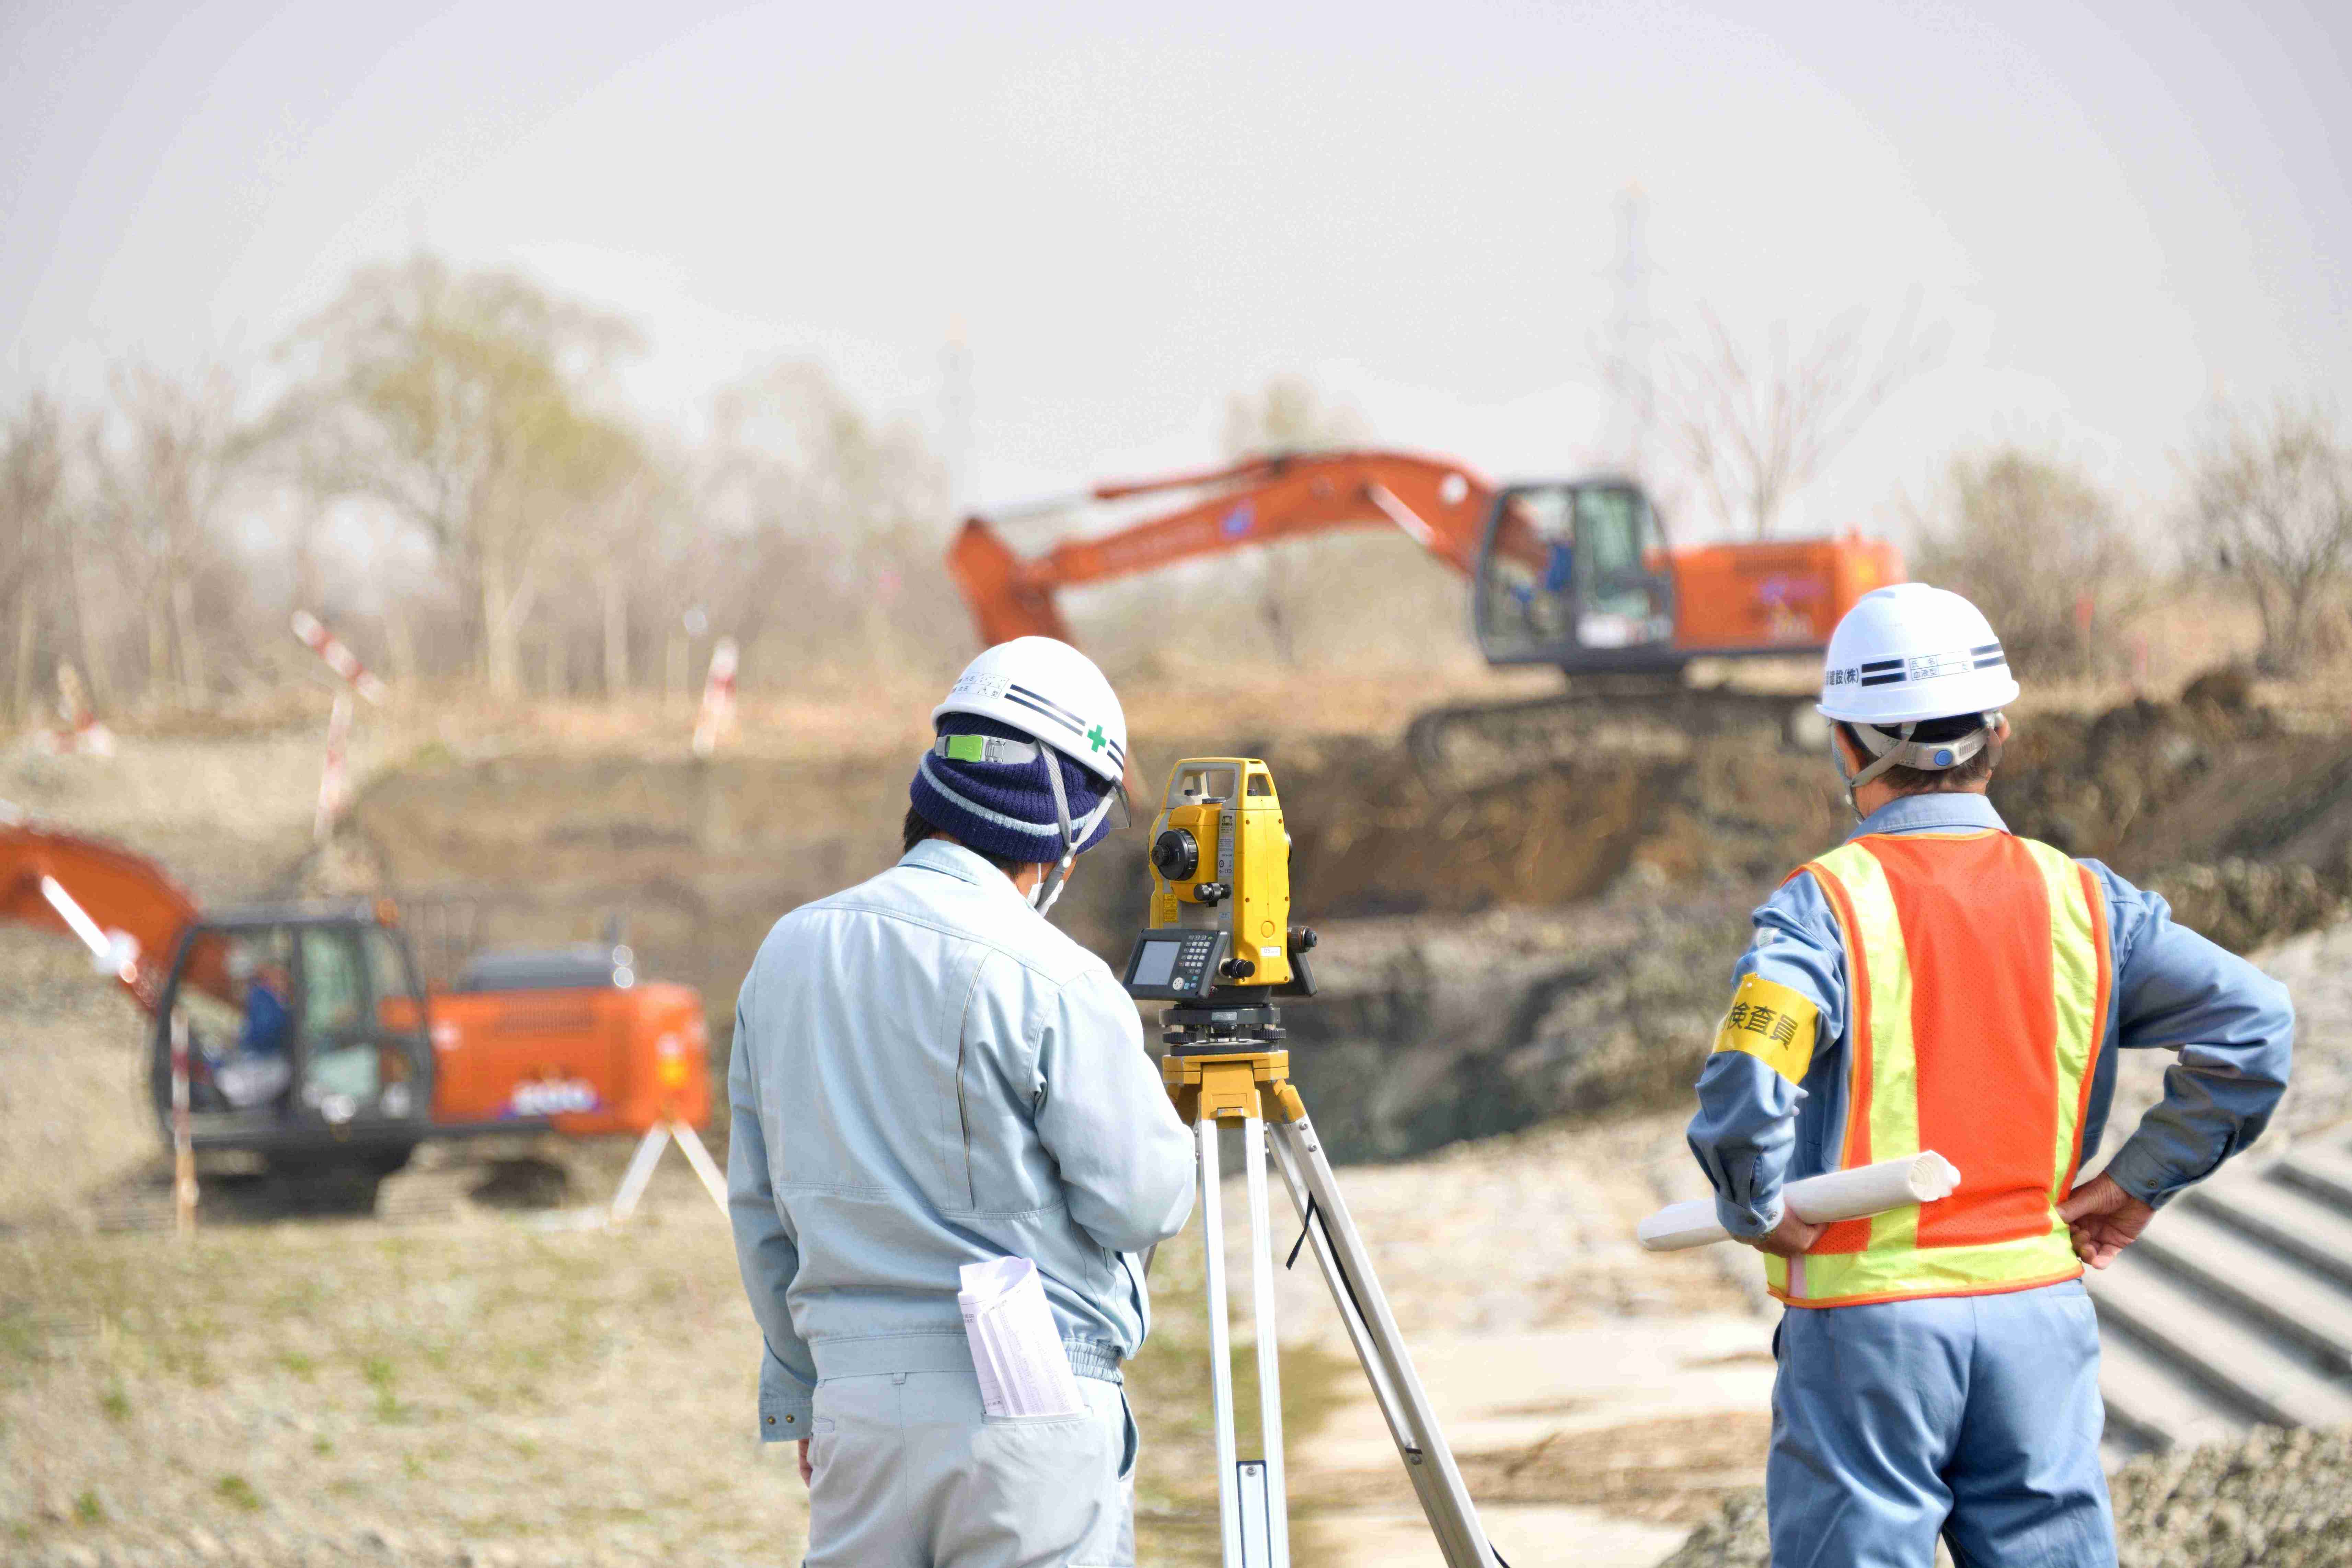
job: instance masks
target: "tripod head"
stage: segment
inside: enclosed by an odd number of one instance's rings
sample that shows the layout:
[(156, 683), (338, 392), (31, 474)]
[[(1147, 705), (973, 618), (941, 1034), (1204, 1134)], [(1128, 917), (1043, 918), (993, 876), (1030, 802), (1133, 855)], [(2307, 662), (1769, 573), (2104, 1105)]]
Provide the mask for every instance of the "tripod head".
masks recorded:
[(1280, 1009), (1271, 1005), (1246, 1005), (1218, 1006), (1179, 1005), (1170, 1007), (1162, 1016), (1163, 1040), (1172, 1056), (1228, 1055), (1274, 1049), (1286, 1034), (1280, 1023)]

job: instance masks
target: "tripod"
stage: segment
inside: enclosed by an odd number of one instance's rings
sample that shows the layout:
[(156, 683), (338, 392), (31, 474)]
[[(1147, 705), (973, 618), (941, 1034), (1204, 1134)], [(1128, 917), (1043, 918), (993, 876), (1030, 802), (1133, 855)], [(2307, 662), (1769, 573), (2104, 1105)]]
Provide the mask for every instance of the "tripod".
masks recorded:
[[(1226, 1568), (1289, 1568), (1266, 1160), (1268, 1146), (1448, 1568), (1500, 1568), (1417, 1376), (1300, 1096), (1289, 1082), (1277, 1008), (1271, 1005), (1177, 1006), (1168, 1011), (1163, 1077), (1181, 1117), (1194, 1129), (1203, 1233), (1223, 1561)], [(1237, 1458), (1219, 1170), (1221, 1125), (1229, 1121), (1240, 1125), (1247, 1203), (1263, 1458)]]

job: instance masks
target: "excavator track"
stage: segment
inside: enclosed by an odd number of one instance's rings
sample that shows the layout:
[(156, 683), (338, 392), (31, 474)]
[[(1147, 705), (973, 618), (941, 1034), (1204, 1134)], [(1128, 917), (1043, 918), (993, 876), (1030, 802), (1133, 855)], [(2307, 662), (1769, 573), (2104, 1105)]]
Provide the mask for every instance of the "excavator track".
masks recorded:
[(1613, 759), (1675, 761), (1687, 759), (1703, 742), (1728, 738), (1750, 739), (1759, 746), (1825, 752), (1827, 730), (1805, 698), (1788, 694), (1691, 687), (1671, 679), (1635, 677), (1578, 677), (1564, 694), (1500, 704), (1460, 704), (1434, 709), (1414, 717), (1404, 733), (1405, 749), (1423, 776), (1434, 787), (1460, 789), (1508, 781), (1602, 754)]

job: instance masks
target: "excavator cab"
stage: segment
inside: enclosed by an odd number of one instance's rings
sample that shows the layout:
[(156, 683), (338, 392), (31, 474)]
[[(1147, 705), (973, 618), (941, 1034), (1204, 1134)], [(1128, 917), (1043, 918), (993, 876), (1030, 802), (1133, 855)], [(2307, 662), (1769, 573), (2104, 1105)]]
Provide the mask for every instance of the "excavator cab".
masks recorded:
[(158, 1115), (169, 1121), (174, 1037), (186, 1046), (193, 1141), (196, 1147), (255, 1151), (277, 1165), (338, 1164), (397, 1169), (430, 1126), (435, 1064), (424, 993), (404, 939), (367, 904), (257, 909), (206, 915), (184, 931), (160, 994), (151, 1050), (151, 1084)]
[(1491, 664), (1553, 664), (1571, 672), (1674, 673), (1684, 660), (1675, 651), (1675, 584), (1665, 541), (1646, 493), (1630, 479), (1605, 479), (1517, 484), (1500, 489), (1491, 510), (1474, 576), (1473, 621), (1483, 652)]

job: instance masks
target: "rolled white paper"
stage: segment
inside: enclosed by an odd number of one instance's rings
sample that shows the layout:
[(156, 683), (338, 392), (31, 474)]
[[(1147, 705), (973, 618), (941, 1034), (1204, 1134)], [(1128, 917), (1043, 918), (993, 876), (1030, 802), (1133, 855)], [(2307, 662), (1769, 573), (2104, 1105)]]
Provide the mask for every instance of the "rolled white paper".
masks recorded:
[[(1782, 1194), (1788, 1209), (1808, 1223), (1822, 1224), (1861, 1218), (1948, 1196), (1959, 1184), (1961, 1173), (1939, 1153), (1930, 1150), (1911, 1157), (1803, 1179), (1788, 1184)], [(1640, 1223), (1636, 1233), (1643, 1248), (1655, 1252), (1681, 1250), (1731, 1239), (1717, 1217), (1715, 1201), (1711, 1198), (1677, 1203), (1656, 1211)]]

